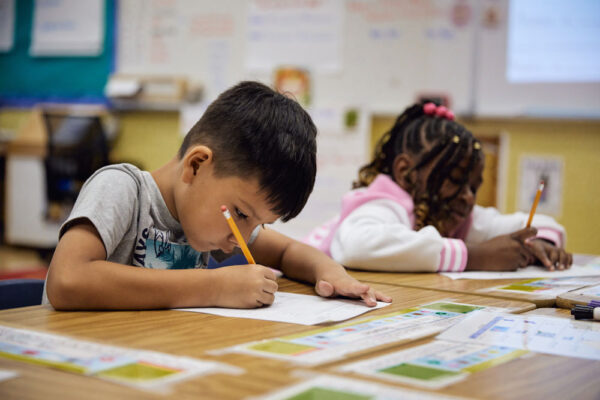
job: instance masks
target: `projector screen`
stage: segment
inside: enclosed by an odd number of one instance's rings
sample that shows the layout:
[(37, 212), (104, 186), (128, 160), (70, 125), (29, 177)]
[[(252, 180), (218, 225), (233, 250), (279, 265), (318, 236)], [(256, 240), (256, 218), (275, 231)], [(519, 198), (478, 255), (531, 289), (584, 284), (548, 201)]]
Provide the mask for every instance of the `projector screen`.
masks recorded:
[[(519, 116), (600, 118), (600, 0), (506, 0), (500, 1), (488, 0), (481, 2), (482, 23), (476, 36), (474, 104), (475, 114), (483, 116)], [(494, 17), (494, 23), (484, 23), (490, 15)]]
[(508, 22), (507, 66), (507, 81), (511, 83), (552, 82), (600, 82), (600, 0), (530, 0), (522, 1), (510, 0)]

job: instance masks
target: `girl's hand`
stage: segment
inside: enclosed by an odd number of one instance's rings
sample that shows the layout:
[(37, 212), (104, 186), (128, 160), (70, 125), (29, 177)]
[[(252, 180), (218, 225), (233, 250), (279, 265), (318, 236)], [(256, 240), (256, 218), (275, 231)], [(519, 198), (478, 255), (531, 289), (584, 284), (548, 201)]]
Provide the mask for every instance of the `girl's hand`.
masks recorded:
[(550, 271), (554, 271), (555, 269), (562, 270), (570, 268), (572, 264), (572, 254), (567, 252), (563, 248), (559, 248), (548, 242), (542, 239), (525, 240), (525, 245), (534, 261), (538, 262)]
[(392, 302), (392, 298), (381, 293), (375, 290), (368, 285), (360, 282), (345, 273), (343, 276), (338, 276), (324, 277), (323, 279), (319, 279), (315, 285), (315, 290), (319, 296), (326, 297), (343, 296), (353, 298), (362, 298), (366, 305), (372, 307), (377, 305), (377, 301)]
[(516, 270), (527, 266), (532, 258), (529, 248), (525, 246), (526, 239), (535, 236), (537, 230), (532, 227), (530, 228), (524, 228), (511, 234), (498, 236), (482, 243), (467, 245), (468, 257), (466, 270), (510, 271)]

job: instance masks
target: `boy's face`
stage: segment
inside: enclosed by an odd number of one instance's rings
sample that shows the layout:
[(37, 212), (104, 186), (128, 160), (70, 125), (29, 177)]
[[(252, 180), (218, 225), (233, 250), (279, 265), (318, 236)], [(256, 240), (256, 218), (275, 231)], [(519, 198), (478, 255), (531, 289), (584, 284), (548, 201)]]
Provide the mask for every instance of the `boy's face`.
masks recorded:
[(257, 225), (273, 223), (279, 216), (273, 213), (264, 193), (259, 193), (259, 186), (257, 178), (242, 178), (234, 176), (224, 177), (214, 177), (212, 163), (201, 163), (196, 170), (196, 174), (191, 173), (189, 181), (182, 180), (175, 190), (175, 201), (178, 219), (181, 224), (189, 244), (197, 251), (221, 250), (227, 253), (232, 252), (237, 243), (221, 210), (221, 206), (225, 205), (229, 210), (246, 242)]

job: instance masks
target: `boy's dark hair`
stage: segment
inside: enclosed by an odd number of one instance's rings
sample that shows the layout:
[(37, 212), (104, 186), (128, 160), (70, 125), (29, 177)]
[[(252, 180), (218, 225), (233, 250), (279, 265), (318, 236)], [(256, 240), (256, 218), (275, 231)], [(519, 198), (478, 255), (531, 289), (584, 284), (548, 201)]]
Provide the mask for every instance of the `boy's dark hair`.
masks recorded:
[(448, 211), (448, 204), (454, 197), (458, 196), (464, 184), (468, 181), (468, 174), (459, 182), (452, 181), (460, 187), (453, 195), (448, 198), (441, 199), (437, 194), (446, 179), (452, 179), (449, 173), (471, 152), (467, 170), (471, 170), (483, 157), (480, 142), (463, 126), (455, 121), (426, 114), (422, 103), (417, 103), (405, 110), (396, 120), (392, 128), (378, 141), (372, 161), (360, 168), (358, 180), (353, 183), (354, 188), (367, 186), (381, 173), (392, 175), (394, 161), (397, 155), (404, 153), (417, 157), (417, 162), (410, 170), (417, 170), (427, 165), (439, 156), (428, 177), (424, 191), (418, 198), (414, 199), (415, 207), (415, 229), (418, 230), (427, 225), (434, 225), (440, 230), (444, 214)]
[(269, 203), (273, 205), (272, 211), (280, 216), (283, 223), (298, 215), (306, 203), (314, 185), (316, 172), (316, 128), (307, 112), (295, 101), (258, 82), (244, 81), (222, 93), (207, 109), (200, 119), (187, 134), (177, 154), (181, 160), (189, 148), (199, 144), (206, 145), (213, 150), (216, 176), (221, 177), (233, 176), (258, 178), (261, 191), (266, 192)]

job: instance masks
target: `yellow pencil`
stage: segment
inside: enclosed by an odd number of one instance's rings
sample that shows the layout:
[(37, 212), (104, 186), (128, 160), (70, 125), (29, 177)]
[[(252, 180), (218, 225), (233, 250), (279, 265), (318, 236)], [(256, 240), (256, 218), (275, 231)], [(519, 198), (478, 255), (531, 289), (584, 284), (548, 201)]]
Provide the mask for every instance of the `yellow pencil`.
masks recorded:
[(544, 188), (544, 181), (541, 181), (539, 186), (532, 206), (527, 223), (526, 227), (529, 228), (531, 225), (532, 220), (534, 215), (542, 193)]
[(256, 264), (256, 263), (240, 232), (231, 215), (229, 211), (225, 205), (221, 205), (221, 210), (224, 216), (242, 251), (244, 255), (247, 260), (248, 264)]

